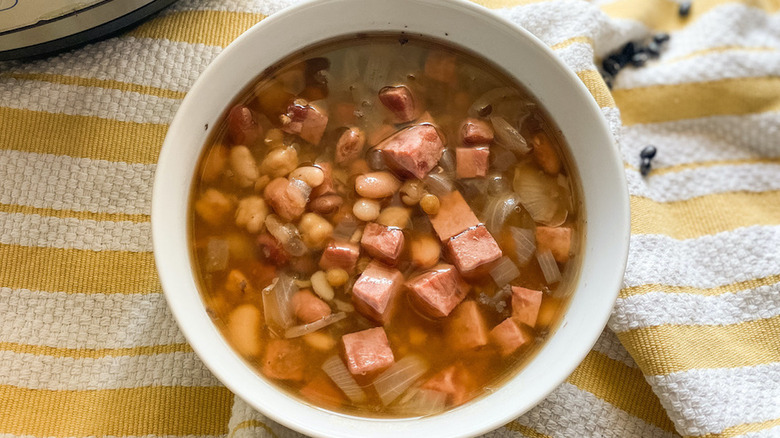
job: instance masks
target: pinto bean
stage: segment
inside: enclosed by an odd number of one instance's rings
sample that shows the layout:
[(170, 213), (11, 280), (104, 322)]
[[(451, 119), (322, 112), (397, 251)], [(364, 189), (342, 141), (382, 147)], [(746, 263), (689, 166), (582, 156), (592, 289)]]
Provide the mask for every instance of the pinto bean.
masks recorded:
[(240, 145), (253, 145), (262, 134), (262, 127), (258, 125), (251, 110), (244, 105), (236, 105), (231, 110), (228, 116), (228, 134), (233, 144)]
[(296, 169), (291, 172), (290, 177), (304, 181), (307, 184), (312, 188), (320, 186), (324, 181), (324, 173), (322, 169), (318, 167), (314, 166), (304, 166)]
[(320, 196), (314, 199), (309, 203), (309, 208), (314, 212), (321, 214), (330, 214), (336, 212), (340, 208), (343, 203), (343, 199), (341, 196), (334, 194)]
[(331, 310), (327, 303), (326, 303), (307, 289), (296, 292), (292, 297), (292, 305), (295, 314), (302, 323), (311, 323), (331, 314)]
[(391, 196), (400, 188), (401, 184), (399, 180), (389, 172), (383, 171), (379, 172), (373, 172), (358, 176), (355, 182), (355, 188), (358, 194), (363, 197), (375, 199), (383, 198)]
[(232, 148), (229, 155), (230, 167), (234, 174), (236, 183), (239, 187), (244, 188), (251, 186), (260, 176), (256, 161), (248, 147), (240, 145)]
[(350, 127), (340, 136), (336, 144), (336, 148), (335, 159), (338, 164), (343, 164), (357, 158), (361, 153), (366, 142), (366, 136), (362, 129), (355, 127)]

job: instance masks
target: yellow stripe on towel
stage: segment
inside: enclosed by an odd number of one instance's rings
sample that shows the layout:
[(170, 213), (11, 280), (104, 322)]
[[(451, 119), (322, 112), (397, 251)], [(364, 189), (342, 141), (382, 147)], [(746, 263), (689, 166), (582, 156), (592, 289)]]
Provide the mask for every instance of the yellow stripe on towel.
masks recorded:
[(586, 70), (584, 71), (577, 72), (577, 75), (584, 84), (596, 101), (601, 108), (608, 107), (612, 108), (616, 106), (615, 101), (600, 74), (594, 70)]
[(132, 92), (170, 99), (183, 99), (186, 93), (181, 91), (177, 91), (156, 87), (106, 79), (88, 78), (56, 74), (32, 73), (12, 73), (0, 75), (0, 78), (4, 77), (8, 77), (20, 80), (30, 80), (67, 85), (112, 89), (127, 92)]
[(24, 436), (54, 437), (120, 436), (171, 435), (175, 436), (196, 435), (226, 435), (233, 396), (225, 387), (147, 387), (105, 390), (67, 391), (35, 390), (0, 385), (0, 433)]
[(129, 222), (138, 223), (150, 222), (150, 215), (144, 214), (134, 214), (116, 213), (94, 212), (82, 211), (62, 210), (50, 208), (42, 208), (20, 205), (16, 205), (0, 204), (0, 213), (9, 213), (13, 214), (18, 213), (29, 215), (37, 215), (43, 217), (51, 217), (63, 219), (73, 219), (95, 221)]
[(642, 123), (655, 123), (722, 115), (739, 115), (760, 113), (780, 110), (780, 77), (747, 78), (725, 79), (716, 81), (670, 85), (660, 85), (628, 89), (615, 89), (612, 93), (621, 114), (624, 125), (632, 125)]
[(157, 276), (152, 253), (140, 253), (117, 251), (95, 251), (68, 249), (31, 247), (12, 245), (0, 245), (0, 258), (3, 262), (3, 268), (0, 272), (0, 284), (4, 287), (41, 291), (74, 293), (137, 294), (162, 293), (161, 287)]
[[(775, 419), (757, 423), (748, 423), (737, 426), (730, 427), (725, 429), (719, 433), (711, 433), (704, 435), (695, 436), (695, 438), (731, 438), (745, 435), (752, 432), (759, 432), (776, 427), (780, 427), (780, 418)], [(686, 438), (690, 438), (687, 435)]]
[(688, 239), (754, 225), (780, 225), (780, 191), (768, 191), (766, 192), (731, 192), (707, 195), (686, 200), (670, 202), (660, 202), (637, 196), (630, 196), (631, 220), (631, 234), (662, 234), (678, 239)]
[(77, 359), (128, 356), (139, 356), (161, 354), (167, 354), (181, 352), (191, 352), (193, 351), (189, 344), (183, 343), (164, 345), (144, 346), (124, 348), (105, 348), (97, 349), (75, 348), (63, 348), (40, 345), (33, 345), (4, 342), (0, 342), (0, 351), (10, 351), (15, 353), (28, 354), (39, 356), (64, 357)]
[(212, 11), (206, 10), (176, 12), (171, 14), (159, 16), (143, 24), (137, 28), (127, 33), (128, 37), (163, 39), (174, 41), (225, 47), (250, 27), (264, 19), (265, 15), (242, 12)]
[[(766, 364), (773, 362), (780, 362), (780, 351), (775, 344), (767, 343), (768, 339), (780, 339), (780, 316), (720, 326), (682, 325), (663, 325), (631, 330), (616, 334), (646, 375), (660, 375), (700, 368), (732, 368)], [(665, 348), (657, 348), (661, 344)]]

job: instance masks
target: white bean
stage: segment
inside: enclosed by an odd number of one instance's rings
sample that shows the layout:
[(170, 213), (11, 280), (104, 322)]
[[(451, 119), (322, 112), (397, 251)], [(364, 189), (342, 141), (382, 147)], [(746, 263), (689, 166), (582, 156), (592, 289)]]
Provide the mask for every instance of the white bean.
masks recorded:
[(311, 277), (312, 288), (317, 295), (324, 300), (329, 301), (333, 300), (335, 293), (333, 289), (328, 282), (326, 273), (323, 271), (316, 271)]
[(380, 206), (379, 202), (373, 199), (359, 198), (353, 205), (353, 213), (359, 220), (368, 222), (376, 219), (380, 213)]
[(363, 197), (377, 199), (392, 196), (400, 188), (401, 184), (399, 180), (389, 172), (382, 171), (380, 172), (372, 172), (361, 175), (356, 178), (355, 185), (356, 192)]
[(231, 148), (229, 159), (231, 169), (235, 176), (235, 180), (237, 185), (243, 188), (251, 186), (259, 178), (260, 174), (258, 170), (256, 161), (248, 147), (240, 145)]

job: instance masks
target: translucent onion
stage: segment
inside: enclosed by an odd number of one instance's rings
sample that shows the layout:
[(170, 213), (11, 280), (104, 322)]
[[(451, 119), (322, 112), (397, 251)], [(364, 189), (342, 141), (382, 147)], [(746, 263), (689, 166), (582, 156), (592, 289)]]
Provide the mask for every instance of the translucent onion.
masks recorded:
[(528, 145), (524, 137), (507, 121), (503, 118), (498, 116), (490, 117), (494, 130), (494, 136), (496, 143), (500, 144), (512, 152), (518, 155), (526, 155), (531, 149)]
[(206, 247), (205, 263), (204, 264), (207, 272), (212, 272), (226, 270), (229, 256), (229, 245), (226, 239), (214, 238), (213, 237), (208, 240)]
[(502, 172), (504, 172), (517, 164), (518, 160), (515, 154), (500, 145), (495, 144), (490, 147), (489, 160), (490, 169)]
[(307, 203), (312, 190), (312, 189), (307, 183), (299, 179), (294, 178), (290, 179), (290, 183), (287, 188), (288, 192), (294, 197), (294, 193), (290, 193), (296, 190), (303, 194)]
[(494, 267), (490, 271), (491, 276), (499, 287), (503, 287), (519, 276), (520, 272), (516, 265), (507, 256), (503, 256)]
[(271, 235), (277, 239), (288, 253), (293, 256), (303, 256), (308, 250), (306, 246), (301, 239), (297, 229), (295, 226), (289, 223), (283, 223), (277, 215), (268, 215), (265, 221), (266, 227)]
[(293, 326), (287, 329), (284, 334), (284, 338), (295, 338), (314, 332), (346, 318), (347, 315), (343, 312), (338, 312), (340, 313), (331, 314), (311, 323), (301, 325)]
[(516, 211), (521, 204), (521, 199), (516, 193), (508, 192), (493, 197), (489, 200), (483, 211), (483, 217), (485, 220), (485, 225), (492, 234), (500, 233), (509, 216)]
[(352, 236), (358, 227), (358, 222), (350, 216), (339, 221), (334, 228), (332, 235), (334, 240), (339, 241), (349, 241)]
[(568, 214), (567, 206), (571, 203), (568, 189), (559, 185), (556, 178), (546, 175), (543, 171), (529, 165), (516, 167), (513, 183), (513, 189), (518, 195), (523, 206), (535, 221), (548, 226), (559, 226), (565, 221)]
[(541, 252), (537, 253), (537, 259), (547, 283), (552, 284), (560, 281), (562, 277), (561, 273), (552, 253), (551, 250), (548, 249)]
[(456, 167), (455, 154), (452, 148), (448, 148), (444, 150), (444, 151), (438, 163), (446, 174), (454, 174), (456, 171)]
[(338, 356), (332, 356), (323, 363), (322, 369), (350, 400), (354, 403), (363, 403), (366, 399), (366, 395), (342, 361)]
[(510, 227), (510, 233), (512, 236), (515, 246), (515, 251), (518, 261), (521, 265), (525, 265), (529, 261), (536, 251), (535, 234), (534, 230), (514, 227)]
[(385, 54), (374, 54), (374, 56), (369, 56), (362, 76), (367, 86), (375, 93), (385, 86), (387, 85), (387, 78), (390, 68), (390, 64), (393, 59)]
[(389, 368), (377, 377), (373, 384), (383, 404), (387, 406), (402, 394), (418, 379), (428, 371), (428, 366), (417, 356), (411, 355), (403, 358), (395, 363)]
[(294, 322), (294, 310), (292, 304), (292, 297), (294, 293), (298, 291), (294, 278), (284, 273), (272, 281), (262, 292), (264, 314), (266, 324), (273, 333), (278, 335), (291, 326)]
[(487, 107), (504, 100), (516, 100), (521, 97), (515, 89), (508, 87), (500, 87), (487, 91), (476, 99), (468, 109), (468, 113), (469, 117), (477, 117), (484, 116)]
[(432, 415), (443, 411), (446, 407), (448, 395), (444, 392), (417, 387), (410, 390), (399, 400), (398, 404), (401, 412), (410, 415)]
[(428, 191), (429, 192), (439, 197), (445, 196), (453, 191), (454, 183), (451, 177), (447, 175), (440, 167), (438, 173), (435, 169), (427, 175), (423, 181)]

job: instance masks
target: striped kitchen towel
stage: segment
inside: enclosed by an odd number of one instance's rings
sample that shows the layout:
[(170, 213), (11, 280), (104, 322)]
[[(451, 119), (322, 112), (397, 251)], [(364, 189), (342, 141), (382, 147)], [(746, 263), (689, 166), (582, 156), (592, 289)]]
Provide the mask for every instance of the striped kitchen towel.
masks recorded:
[[(572, 437), (763, 437), (780, 436), (780, 14), (780, 0), (695, 0), (686, 18), (679, 15), (680, 4), (671, 0), (574, 1), (483, 0), (479, 2), (538, 35), (586, 83), (620, 140), (631, 197), (632, 232), (630, 256), (624, 284), (608, 328), (578, 369), (538, 407), (487, 436)], [(168, 312), (154, 268), (148, 222), (155, 162), (168, 125), (186, 91), (211, 60), (242, 31), (293, 1), (267, 0), (181, 0), (162, 14), (124, 35), (42, 61), (0, 63), (0, 437), (298, 436), (256, 413), (219, 384), (192, 352)], [(641, 40), (661, 31), (672, 34), (659, 59), (619, 72), (610, 91), (596, 70), (601, 60), (630, 40)], [(640, 150), (650, 143), (659, 149), (646, 179), (638, 171)]]

